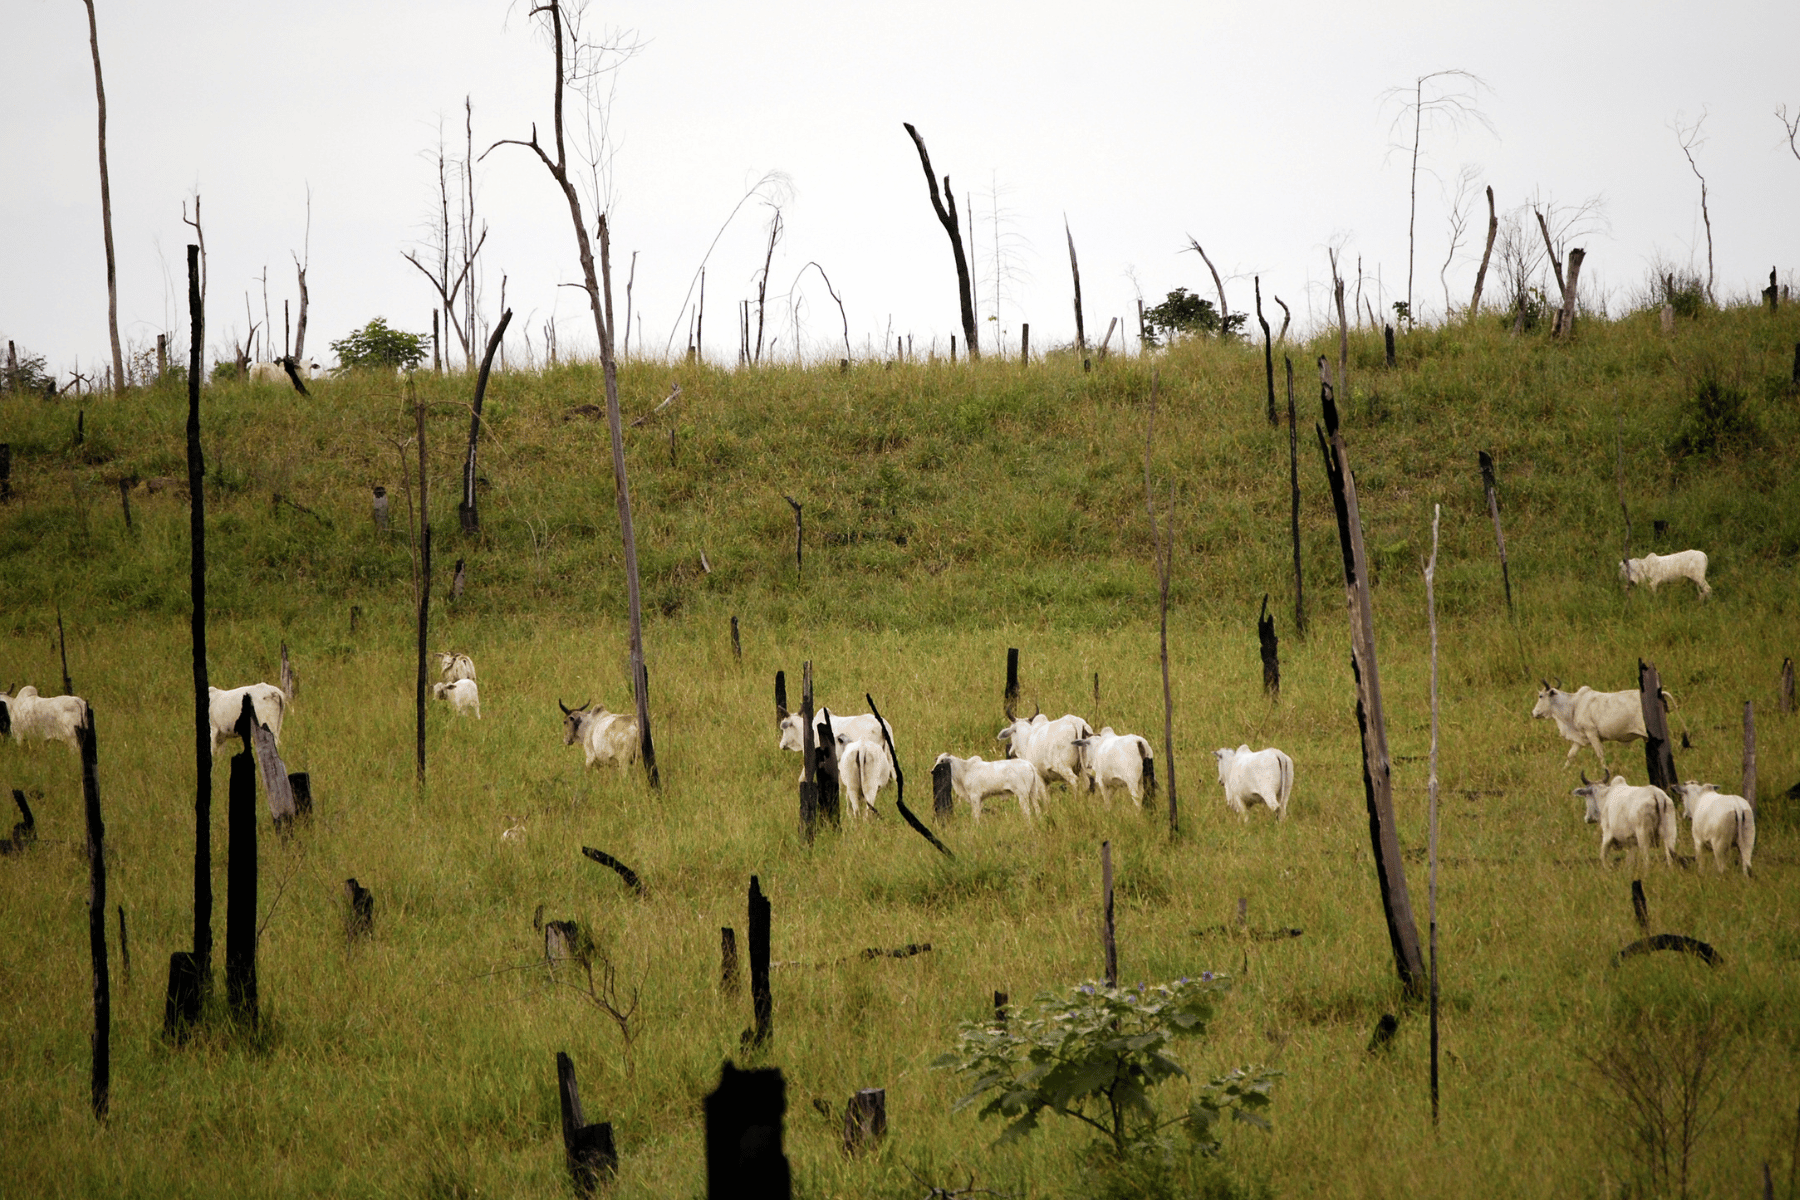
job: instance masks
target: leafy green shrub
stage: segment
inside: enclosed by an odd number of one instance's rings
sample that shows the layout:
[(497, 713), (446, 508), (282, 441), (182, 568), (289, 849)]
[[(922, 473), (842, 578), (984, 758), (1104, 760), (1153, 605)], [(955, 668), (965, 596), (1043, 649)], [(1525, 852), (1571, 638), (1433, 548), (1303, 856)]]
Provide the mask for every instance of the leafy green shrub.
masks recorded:
[(349, 369), (414, 369), (428, 353), (428, 335), (410, 333), (390, 328), (383, 317), (377, 316), (361, 329), (329, 344), (343, 367)]
[(957, 1051), (938, 1058), (932, 1066), (970, 1077), (974, 1088), (953, 1106), (956, 1112), (986, 1098), (978, 1114), (1009, 1119), (998, 1144), (1014, 1142), (1035, 1129), (1044, 1109), (1087, 1123), (1107, 1138), (1114, 1157), (1159, 1145), (1162, 1130), (1183, 1124), (1197, 1152), (1213, 1156), (1221, 1150), (1218, 1123), (1226, 1114), (1267, 1131), (1269, 1124), (1259, 1112), (1270, 1104), (1273, 1081), (1281, 1072), (1248, 1065), (1211, 1080), (1184, 1113), (1164, 1120), (1150, 1103), (1149, 1089), (1187, 1071), (1164, 1052), (1173, 1038), (1203, 1035), (1214, 1012), (1215, 998), (1230, 988), (1230, 977), (1207, 972), (1197, 979), (1183, 978), (1171, 983), (1117, 989), (1094, 981), (1071, 987), (1066, 995), (1040, 994), (1035, 1018), (1014, 1013), (1009, 1020), (963, 1022)]
[(1740, 389), (1720, 384), (1715, 378), (1708, 378), (1701, 383), (1693, 399), (1681, 406), (1679, 431), (1670, 444), (1671, 451), (1682, 456), (1703, 456), (1751, 448), (1760, 441), (1761, 430), (1753, 414), (1747, 409), (1747, 395)]
[(45, 371), (46, 359), (44, 355), (35, 355), (27, 351), (16, 351), (0, 362), (0, 392), (15, 393), (20, 392), (43, 393), (56, 382), (54, 375)]
[[(1144, 311), (1146, 345), (1157, 346), (1184, 334), (1219, 334), (1221, 327), (1220, 315), (1212, 302), (1191, 294), (1183, 287), (1168, 293), (1164, 302)], [(1236, 336), (1248, 317), (1246, 313), (1233, 313), (1225, 318), (1225, 333)]]

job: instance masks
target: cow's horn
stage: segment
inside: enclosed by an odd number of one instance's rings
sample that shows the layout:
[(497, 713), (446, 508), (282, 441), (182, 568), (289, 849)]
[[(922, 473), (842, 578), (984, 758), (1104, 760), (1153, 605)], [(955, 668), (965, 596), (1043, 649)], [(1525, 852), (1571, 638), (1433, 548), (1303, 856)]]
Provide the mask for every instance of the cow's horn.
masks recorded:
[(1580, 773), (1580, 776), (1585, 787), (1591, 787), (1593, 786), (1592, 782), (1588, 780), (1585, 774), (1584, 768)]
[(1554, 685), (1556, 689), (1560, 690), (1562, 686), (1562, 682), (1559, 676)]
[(568, 706), (562, 703), (559, 696), (558, 701), (559, 708), (567, 716), (571, 711)]

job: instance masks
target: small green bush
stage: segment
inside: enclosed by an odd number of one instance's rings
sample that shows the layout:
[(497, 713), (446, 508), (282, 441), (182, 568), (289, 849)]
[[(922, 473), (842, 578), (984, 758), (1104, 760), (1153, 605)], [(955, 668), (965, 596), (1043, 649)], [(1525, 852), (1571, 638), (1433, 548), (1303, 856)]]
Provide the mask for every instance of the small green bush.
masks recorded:
[[(1220, 315), (1212, 302), (1191, 294), (1183, 287), (1168, 293), (1163, 303), (1144, 310), (1145, 328), (1145, 345), (1156, 347), (1185, 334), (1218, 334), (1221, 329)], [(1233, 313), (1225, 317), (1225, 333), (1235, 335), (1240, 331), (1247, 317), (1246, 313)]]
[(1748, 410), (1746, 394), (1740, 389), (1720, 384), (1716, 379), (1708, 378), (1700, 384), (1693, 399), (1681, 406), (1679, 430), (1670, 444), (1671, 452), (1681, 456), (1704, 456), (1750, 449), (1760, 442), (1761, 430), (1753, 414)]
[(360, 330), (330, 344), (343, 367), (349, 369), (414, 369), (428, 354), (428, 335), (410, 333), (390, 328), (383, 317), (377, 316)]

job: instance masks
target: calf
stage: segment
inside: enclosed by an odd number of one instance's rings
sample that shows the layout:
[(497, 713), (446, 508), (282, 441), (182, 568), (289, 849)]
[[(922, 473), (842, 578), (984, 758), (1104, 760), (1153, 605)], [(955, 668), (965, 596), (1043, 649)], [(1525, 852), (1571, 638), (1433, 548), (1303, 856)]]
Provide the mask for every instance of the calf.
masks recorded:
[(1104, 802), (1110, 807), (1112, 786), (1124, 786), (1136, 807), (1142, 808), (1142, 798), (1146, 790), (1153, 793), (1155, 785), (1152, 749), (1146, 739), (1138, 735), (1118, 735), (1108, 726), (1098, 733), (1076, 741), (1084, 773), (1098, 789)]
[(638, 726), (635, 714), (612, 713), (601, 707), (591, 709), (587, 703), (573, 709), (557, 701), (565, 716), (565, 745), (582, 744), (586, 754), (584, 767), (592, 767), (598, 762), (609, 762), (617, 765), (622, 771), (638, 758), (639, 750)]
[(27, 740), (60, 741), (80, 752), (79, 730), (86, 721), (87, 704), (82, 698), (74, 696), (42, 697), (34, 686), (28, 685), (0, 693), (0, 736), (9, 731), (19, 743)]
[(456, 713), (461, 714), (472, 711), (478, 721), (481, 715), (478, 690), (478, 686), (473, 678), (463, 678), (451, 683), (438, 682), (432, 685), (433, 694), (437, 699), (449, 701)]
[(934, 765), (949, 763), (952, 796), (959, 796), (970, 805), (975, 820), (980, 821), (983, 800), (996, 795), (1012, 794), (1017, 797), (1027, 821), (1036, 813), (1041, 816), (1045, 787), (1037, 768), (1027, 760), (1016, 759), (988, 762), (977, 756), (960, 759), (946, 753), (940, 755)]
[(1244, 821), (1248, 821), (1247, 803), (1261, 802), (1276, 813), (1278, 819), (1286, 819), (1293, 783), (1294, 770), (1291, 758), (1279, 749), (1269, 748), (1252, 753), (1246, 743), (1235, 750), (1224, 748), (1216, 750), (1219, 779), (1224, 788), (1227, 806)]
[(1703, 847), (1711, 848), (1718, 873), (1725, 870), (1724, 852), (1735, 845), (1739, 852), (1740, 864), (1745, 878), (1751, 875), (1756, 834), (1754, 810), (1747, 800), (1741, 796), (1721, 794), (1714, 784), (1689, 781), (1676, 787), (1682, 797), (1684, 814), (1689, 820), (1698, 865), (1704, 862)]
[(1660, 840), (1668, 864), (1674, 866), (1674, 844), (1680, 831), (1674, 803), (1664, 791), (1653, 786), (1631, 786), (1619, 775), (1606, 782), (1589, 782), (1583, 773), (1583, 788), (1574, 789), (1573, 794), (1586, 798), (1585, 821), (1601, 826), (1600, 858), (1604, 865), (1611, 866), (1607, 850), (1616, 845), (1629, 854), (1629, 846), (1638, 846), (1642, 867), (1649, 868), (1651, 846)]
[(1685, 578), (1694, 582), (1702, 599), (1710, 596), (1711, 589), (1706, 580), (1708, 557), (1703, 551), (1689, 549), (1668, 555), (1648, 554), (1641, 558), (1624, 560), (1619, 563), (1620, 578), (1629, 586), (1643, 583), (1654, 593), (1663, 583)]
[(895, 780), (892, 765), (884, 743), (863, 739), (853, 739), (840, 734), (838, 740), (840, 751), (838, 762), (839, 781), (848, 800), (852, 815), (876, 816), (875, 800), (880, 789)]

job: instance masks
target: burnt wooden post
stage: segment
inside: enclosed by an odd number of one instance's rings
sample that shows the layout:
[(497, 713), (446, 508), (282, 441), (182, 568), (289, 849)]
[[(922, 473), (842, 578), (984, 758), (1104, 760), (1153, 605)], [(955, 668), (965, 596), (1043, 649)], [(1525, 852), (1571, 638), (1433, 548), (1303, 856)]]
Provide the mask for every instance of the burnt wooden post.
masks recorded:
[(1291, 510), (1291, 534), (1294, 568), (1295, 608), (1295, 637), (1304, 637), (1306, 624), (1305, 619), (1300, 533), (1300, 496), (1298, 483), (1297, 424), (1292, 362), (1290, 357), (1285, 356), (1290, 456)]
[(1747, 700), (1744, 705), (1744, 741), (1742, 770), (1743, 788), (1742, 794), (1749, 804), (1754, 818), (1757, 811), (1756, 788), (1757, 784), (1756, 741), (1753, 708), (1753, 702)]
[(482, 408), (494, 358), (512, 317), (512, 309), (505, 310), (489, 338), (477, 379), (472, 405), (470, 431), (463, 475), (463, 495), (458, 510), (464, 534), (475, 534), (479, 529), (476, 493), (478, 439), (482, 421)]
[(787, 691), (784, 671), (777, 670), (775, 677), (775, 701), (778, 732), (790, 715), (787, 705)]
[(843, 1149), (846, 1155), (854, 1155), (873, 1148), (887, 1133), (886, 1098), (884, 1088), (868, 1088), (859, 1090), (846, 1102), (843, 1127)]
[(292, 794), (294, 817), (311, 819), (313, 807), (309, 772), (295, 772), (288, 775), (289, 788)]
[(1362, 531), (1356, 485), (1339, 425), (1337, 406), (1328, 391), (1323, 400), (1324, 429), (1315, 427), (1330, 486), (1339, 533), (1352, 639), (1352, 665), (1356, 688), (1356, 708), (1363, 752), (1363, 777), (1373, 854), (1396, 971), (1408, 993), (1421, 998), (1427, 993), (1428, 976), (1408, 892), (1392, 800), (1391, 761), (1388, 750), (1368, 580), (1368, 562)]
[(815, 726), (816, 741), (815, 766), (817, 803), (820, 814), (835, 828), (841, 826), (841, 801), (836, 749), (837, 745), (835, 733), (828, 712), (822, 709), (825, 718)]
[(770, 985), (770, 944), (771, 904), (761, 890), (759, 878), (752, 875), (748, 897), (748, 930), (754, 1024), (753, 1030), (746, 1032), (746, 1044), (759, 1047), (765, 1045), (772, 1033), (772, 995)]
[(572, 1061), (566, 1053), (558, 1051), (556, 1061), (562, 1128), (566, 1164), (578, 1195), (591, 1195), (604, 1176), (610, 1177), (616, 1174), (618, 1162), (611, 1124), (607, 1122), (588, 1124), (584, 1115)]
[(1672, 757), (1672, 750), (1658, 671), (1654, 664), (1647, 664), (1640, 658), (1640, 698), (1647, 737), (1645, 745), (1646, 765), (1649, 785), (1660, 788), (1671, 796), (1675, 795), (1679, 779)]
[(1021, 324), (1021, 337), (1020, 360), (1021, 364), (1030, 364), (1030, 324), (1026, 322)]
[(1260, 296), (1260, 276), (1253, 278), (1255, 290), (1255, 310), (1257, 319), (1262, 331), (1265, 345), (1265, 372), (1267, 399), (1266, 414), (1268, 422), (1272, 428), (1278, 427), (1279, 419), (1275, 404), (1275, 393), (1273, 377), (1271, 329), (1263, 314)]
[(722, 927), (720, 931), (721, 964), (720, 983), (721, 992), (728, 996), (736, 996), (741, 989), (741, 982), (738, 952), (734, 928)]
[(1634, 919), (1642, 934), (1649, 936), (1649, 919), (1647, 905), (1647, 899), (1640, 879), (1633, 879), (1631, 888)]
[(1003, 696), (1003, 709), (1008, 722), (1016, 718), (1015, 710), (1019, 693), (1018, 667), (1019, 659), (1019, 652), (1017, 648), (1008, 648), (1007, 655), (1006, 681)]
[(89, 704), (83, 724), (78, 728), (86, 824), (86, 848), (90, 877), (89, 902), (89, 929), (93, 976), (92, 1002), (93, 1008), (91, 1104), (96, 1120), (107, 1117), (110, 1094), (110, 989), (106, 940), (106, 870), (104, 854), (104, 829), (97, 777), (97, 744), (94, 710)]
[(1099, 723), (1100, 707), (1100, 677), (1097, 671), (1093, 673), (1093, 702), (1094, 706), (1095, 722)]
[(166, 1012), (165, 1027), (180, 1038), (183, 1027), (198, 1021), (212, 978), (211, 781), (213, 764), (207, 655), (204, 495), (204, 460), (200, 432), (200, 390), (204, 345), (204, 313), (199, 274), (199, 246), (187, 246), (188, 288), (191, 333), (189, 359), (186, 446), (190, 508), (190, 561), (191, 625), (195, 764), (196, 768), (193, 938), (192, 961), (179, 964), (172, 956)]
[(995, 1020), (998, 1025), (1004, 1027), (1008, 1019), (1008, 1008), (1010, 1000), (1008, 993), (1000, 990), (994, 990), (993, 995), (993, 1007)]
[(66, 642), (60, 605), (58, 605), (57, 616), (59, 651), (61, 659), (62, 679), (62, 695), (74, 695), (71, 678), (68, 670), (66, 652)]
[(130, 958), (126, 915), (122, 904), (118, 904), (117, 909), (121, 954), (122, 981), (128, 989), (130, 985)]
[(1280, 674), (1278, 652), (1278, 641), (1273, 618), (1268, 612), (1269, 595), (1265, 593), (1257, 624), (1263, 673), (1263, 685), (1265, 692), (1273, 699), (1279, 700), (1280, 688)]
[(251, 732), (257, 765), (274, 828), (284, 834), (290, 831), (296, 808), (288, 774), (276, 748), (273, 736), (267, 726), (253, 721)]
[(129, 479), (121, 477), (118, 481), (119, 492), (121, 501), (124, 522), (127, 533), (131, 533), (133, 529), (129, 494), (130, 486)]
[(1391, 369), (1396, 365), (1395, 350), (1395, 336), (1393, 327), (1384, 323), (1385, 355), (1386, 366)]
[(802, 715), (801, 732), (803, 763), (803, 776), (799, 788), (799, 797), (801, 832), (809, 844), (816, 834), (819, 804), (817, 771), (817, 748), (813, 723), (813, 691), (812, 664), (808, 661), (803, 664)]
[(419, 457), (420, 584), (417, 613), (416, 692), (416, 762), (417, 782), (422, 788), (426, 781), (426, 731), (425, 718), (428, 690), (427, 651), (431, 581), (431, 528), (428, 503), (426, 435), (423, 405), (419, 404), (414, 394), (413, 402)]
[(373, 502), (372, 506), (373, 518), (378, 531), (386, 533), (390, 530), (390, 520), (389, 499), (385, 487), (376, 484), (373, 488)]
[(1795, 687), (1792, 657), (1784, 657), (1779, 688), (1779, 710), (1784, 714), (1791, 713), (1794, 709), (1794, 701)]
[(290, 664), (287, 646), (284, 639), (280, 644), (280, 687), (287, 700), (292, 701), (297, 696), (297, 677), (293, 671)]
[(168, 986), (165, 998), (164, 1036), (178, 1043), (185, 1041), (187, 1034), (198, 1021), (201, 1013), (202, 981), (198, 960), (192, 952), (183, 951), (171, 953)]
[(228, 802), (228, 865), (225, 961), (228, 1002), (237, 1014), (256, 1024), (258, 1007), (255, 962), (258, 876), (255, 771), (251, 732), (256, 722), (250, 697), (246, 694), (236, 729), (244, 748), (230, 759)]
[(953, 814), (953, 795), (951, 781), (951, 765), (947, 762), (935, 763), (932, 769), (933, 799), (933, 818), (941, 823), (950, 819)]
[(722, 1066), (719, 1087), (704, 1099), (706, 1138), (707, 1192), (708, 1200), (738, 1200), (754, 1196), (758, 1200), (786, 1200), (792, 1193), (790, 1166), (783, 1150), (783, 1119), (785, 1112), (785, 1082), (779, 1068), (739, 1070), (728, 1059)]
[(1118, 969), (1115, 931), (1113, 874), (1110, 841), (1103, 841), (1101, 850), (1103, 899), (1102, 928), (1105, 980), (1109, 987), (1117, 987)]
[(374, 914), (374, 900), (372, 891), (361, 886), (355, 876), (345, 879), (344, 888), (346, 900), (345, 920), (347, 941), (354, 942), (357, 938), (371, 936)]
[(1510, 588), (1510, 579), (1501, 520), (1498, 504), (1493, 458), (1487, 450), (1478, 451), (1478, 460), (1483, 482), (1485, 497), (1494, 527), (1498, 552), (1503, 574), (1503, 583), (1509, 618), (1513, 618), (1513, 601)]
[(0, 443), (0, 504), (9, 501), (12, 495), (11, 470), (11, 443)]
[(739, 627), (739, 620), (737, 616), (733, 615), (730, 622), (731, 632), (731, 643), (735, 661), (741, 666), (742, 660), (742, 654)]
[(802, 505), (791, 497), (784, 494), (784, 498), (793, 510), (796, 530), (796, 577), (797, 583), (803, 576), (803, 526)]

